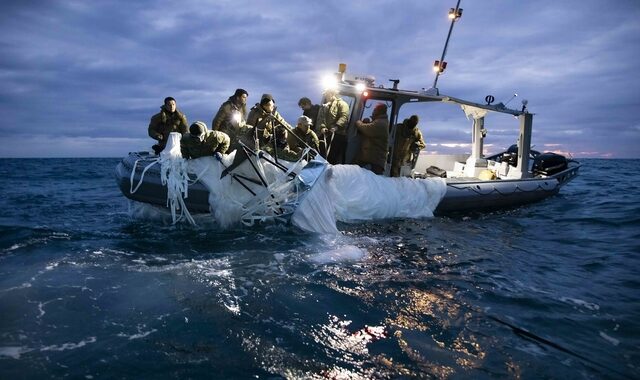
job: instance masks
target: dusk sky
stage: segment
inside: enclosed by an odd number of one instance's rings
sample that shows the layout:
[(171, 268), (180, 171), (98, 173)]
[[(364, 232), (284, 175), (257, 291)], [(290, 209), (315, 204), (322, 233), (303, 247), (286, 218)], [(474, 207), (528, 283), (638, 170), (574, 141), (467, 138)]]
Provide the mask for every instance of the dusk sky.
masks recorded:
[[(146, 134), (150, 117), (159, 111), (164, 96), (173, 96), (190, 122), (201, 120), (209, 125), (218, 107), (239, 87), (249, 91), (249, 106), (259, 101), (261, 93), (273, 93), (280, 113), (292, 124), (299, 115), (298, 99), (304, 95), (319, 103), (323, 75), (336, 71), (339, 62), (348, 64), (348, 73), (373, 75), (379, 84), (388, 85), (389, 78), (400, 78), (400, 88), (418, 90), (432, 86), (434, 76), (431, 66), (440, 57), (449, 26), (447, 12), (456, 0), (278, 1), (102, 1), (8, 0), (0, 2), (0, 78), (0, 106), (4, 141), (0, 146), (0, 157), (120, 157), (130, 151), (148, 150), (153, 142)], [(505, 103), (516, 92), (519, 96), (508, 105), (520, 109), (520, 101), (527, 98), (529, 111), (535, 113), (532, 143), (536, 150), (568, 153), (575, 157), (614, 158), (640, 158), (640, 118), (635, 114), (640, 108), (640, 0), (503, 1), (499, 0), (462, 0), (463, 15), (454, 28), (446, 58), (448, 68), (437, 84), (441, 93), (482, 103), (487, 94)], [(430, 112), (421, 113), (421, 127), (431, 153), (470, 152), (470, 124), (460, 110), (455, 118)], [(487, 120), (486, 152), (495, 152), (515, 142), (518, 123), (508, 116), (507, 124)], [(506, 133), (506, 124), (514, 130)]]

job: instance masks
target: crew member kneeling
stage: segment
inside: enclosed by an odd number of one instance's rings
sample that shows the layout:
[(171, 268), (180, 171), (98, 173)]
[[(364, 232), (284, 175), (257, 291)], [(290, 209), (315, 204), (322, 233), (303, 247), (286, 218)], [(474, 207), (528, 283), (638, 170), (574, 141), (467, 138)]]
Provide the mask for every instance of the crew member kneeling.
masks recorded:
[(213, 156), (217, 153), (225, 154), (230, 146), (230, 138), (226, 133), (219, 131), (208, 131), (205, 123), (201, 121), (195, 121), (189, 128), (189, 133), (184, 134), (181, 140), (181, 152), (184, 159), (193, 159), (206, 156)]

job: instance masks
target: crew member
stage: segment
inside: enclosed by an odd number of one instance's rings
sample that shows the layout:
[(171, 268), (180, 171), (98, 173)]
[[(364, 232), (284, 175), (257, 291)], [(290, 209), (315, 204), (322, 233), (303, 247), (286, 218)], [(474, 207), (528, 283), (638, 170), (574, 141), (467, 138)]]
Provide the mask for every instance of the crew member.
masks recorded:
[(308, 117), (311, 121), (311, 128), (315, 130), (317, 122), (318, 114), (320, 109), (320, 105), (316, 104), (312, 104), (311, 100), (307, 97), (303, 97), (298, 101), (298, 105), (303, 111), (303, 115)]
[(407, 163), (412, 163), (414, 166), (420, 151), (426, 147), (421, 131), (417, 126), (419, 122), (419, 117), (416, 115), (412, 115), (402, 123), (397, 125), (395, 139), (392, 161), (391, 174), (392, 177), (396, 177), (400, 176), (400, 168)]
[(241, 137), (246, 131), (248, 127), (246, 125), (246, 102), (248, 97), (248, 93), (246, 90), (239, 88), (235, 92), (227, 101), (222, 104), (212, 121), (212, 130), (217, 131), (221, 131), (225, 133), (229, 136), (231, 143), (231, 150), (235, 150)]
[(158, 143), (152, 146), (155, 153), (158, 154), (164, 149), (167, 143), (167, 140), (171, 132), (178, 132), (182, 134), (186, 133), (188, 128), (187, 119), (185, 115), (177, 109), (176, 100), (172, 97), (166, 97), (160, 112), (152, 116), (148, 128), (148, 133), (150, 137), (158, 141)]
[(300, 116), (298, 119), (296, 128), (292, 131), (293, 133), (288, 134), (288, 144), (290, 149), (300, 155), (307, 146), (313, 149), (317, 152), (319, 151), (319, 141), (317, 135), (311, 129), (311, 119), (306, 116)]
[(356, 127), (362, 138), (359, 152), (356, 158), (356, 163), (362, 167), (370, 170), (379, 175), (384, 173), (384, 169), (387, 155), (389, 132), (389, 119), (387, 113), (387, 106), (382, 103), (378, 103), (374, 108), (371, 117), (371, 122), (366, 122), (360, 120), (356, 121)]
[(189, 128), (189, 133), (183, 135), (180, 144), (182, 156), (186, 159), (193, 159), (208, 156), (212, 156), (216, 153), (226, 153), (230, 145), (230, 138), (226, 133), (219, 131), (208, 131), (205, 123), (201, 121), (195, 121)]
[(246, 123), (254, 127), (248, 133), (250, 134), (249, 139), (258, 145), (255, 149), (262, 149), (265, 145), (267, 141), (270, 141), (276, 127), (282, 125), (290, 129), (292, 128), (278, 112), (275, 105), (275, 100), (271, 94), (263, 94), (259, 103), (252, 107)]
[(323, 140), (327, 140), (327, 146), (326, 151), (327, 161), (332, 164), (344, 164), (347, 145), (347, 127), (349, 112), (349, 106), (338, 94), (336, 90), (330, 89), (325, 91), (324, 96), (326, 103), (323, 104), (319, 112), (317, 126)]
[(290, 149), (288, 145), (288, 133), (286, 129), (282, 126), (276, 126), (274, 132), (264, 146), (263, 150), (271, 155), (271, 156), (288, 161), (294, 162), (299, 159), (299, 154)]

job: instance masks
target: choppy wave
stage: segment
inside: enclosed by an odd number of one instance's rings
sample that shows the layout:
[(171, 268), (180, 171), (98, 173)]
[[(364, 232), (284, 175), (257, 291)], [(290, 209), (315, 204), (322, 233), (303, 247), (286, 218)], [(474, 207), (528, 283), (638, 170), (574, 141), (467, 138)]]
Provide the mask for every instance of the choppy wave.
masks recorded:
[[(360, 223), (337, 222), (341, 233), (334, 235), (311, 234), (280, 224), (244, 228), (238, 225), (225, 230), (207, 226), (172, 225), (159, 218), (131, 218), (126, 202), (113, 182), (112, 171), (118, 160), (4, 160), (5, 184), (0, 202), (5, 212), (0, 217), (0, 375), (4, 378), (87, 377), (135, 377), (304, 378), (639, 378), (640, 312), (637, 307), (640, 286), (635, 269), (640, 267), (638, 252), (638, 190), (635, 179), (622, 175), (638, 165), (636, 161), (587, 160), (581, 174), (557, 196), (534, 205), (506, 211), (441, 218), (377, 220)], [(27, 168), (32, 172), (28, 180), (18, 171)]]

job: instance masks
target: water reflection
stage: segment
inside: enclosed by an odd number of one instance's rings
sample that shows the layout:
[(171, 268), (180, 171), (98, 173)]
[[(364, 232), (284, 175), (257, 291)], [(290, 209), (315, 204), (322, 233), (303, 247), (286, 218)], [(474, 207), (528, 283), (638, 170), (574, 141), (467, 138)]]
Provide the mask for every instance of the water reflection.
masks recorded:
[(315, 343), (321, 345), (328, 356), (338, 360), (344, 365), (335, 365), (321, 373), (322, 377), (333, 379), (371, 379), (375, 374), (380, 375), (379, 371), (369, 365), (370, 357), (368, 345), (377, 340), (387, 338), (387, 333), (384, 326), (366, 326), (354, 331), (350, 330), (351, 320), (342, 319), (332, 314), (326, 324), (318, 326), (309, 333)]

